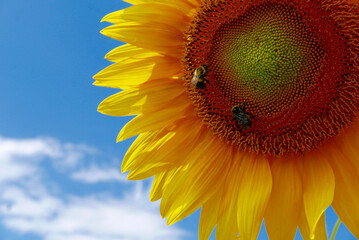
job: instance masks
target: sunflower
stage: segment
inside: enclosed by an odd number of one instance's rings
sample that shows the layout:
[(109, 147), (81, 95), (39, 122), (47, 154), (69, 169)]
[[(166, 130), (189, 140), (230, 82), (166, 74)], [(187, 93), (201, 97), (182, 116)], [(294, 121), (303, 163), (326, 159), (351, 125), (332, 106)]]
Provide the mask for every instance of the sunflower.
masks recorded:
[(199, 240), (207, 240), (216, 226), (216, 238), (221, 240), (240, 239), (256, 239), (263, 219), (270, 239), (279, 240), (293, 239), (298, 226), (304, 239), (326, 239), (324, 211), (331, 205), (350, 231), (359, 239), (359, 118), (359, 13), (357, 1), (340, 0), (125, 0), (134, 6), (107, 15), (102, 19), (113, 24), (102, 31), (104, 35), (128, 43), (109, 52), (105, 58), (115, 63), (94, 76), (96, 85), (124, 90), (106, 99), (97, 108), (102, 113), (114, 116), (138, 115), (124, 126), (117, 137), (118, 142), (138, 135), (123, 159), (122, 172), (129, 171), (128, 178), (133, 181), (154, 176), (150, 198), (153, 202), (161, 199), (160, 212), (169, 224), (179, 221), (200, 208)]

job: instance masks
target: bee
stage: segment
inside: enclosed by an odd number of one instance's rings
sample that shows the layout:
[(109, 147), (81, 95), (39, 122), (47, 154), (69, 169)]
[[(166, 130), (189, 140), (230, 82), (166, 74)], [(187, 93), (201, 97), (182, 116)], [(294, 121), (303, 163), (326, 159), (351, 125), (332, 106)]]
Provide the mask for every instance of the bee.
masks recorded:
[(204, 78), (207, 77), (208, 69), (207, 65), (201, 65), (200, 67), (196, 68), (196, 69), (193, 74), (193, 76), (191, 80), (190, 87), (192, 88), (196, 87), (202, 89), (203, 89), (206, 87), (207, 79)]
[(237, 127), (239, 128), (239, 125), (244, 129), (246, 130), (252, 126), (252, 122), (251, 118), (254, 119), (253, 115), (252, 114), (245, 111), (245, 107), (246, 103), (243, 103), (242, 107), (238, 106), (233, 106), (232, 109), (232, 113), (236, 122)]

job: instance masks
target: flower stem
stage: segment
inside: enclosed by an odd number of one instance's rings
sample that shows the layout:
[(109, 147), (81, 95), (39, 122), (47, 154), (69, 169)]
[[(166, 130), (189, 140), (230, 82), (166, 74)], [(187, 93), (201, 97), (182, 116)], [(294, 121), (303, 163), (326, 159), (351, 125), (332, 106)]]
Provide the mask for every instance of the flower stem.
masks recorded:
[(339, 217), (334, 227), (331, 235), (330, 240), (334, 240), (336, 236), (339, 226), (342, 221), (340, 219)]

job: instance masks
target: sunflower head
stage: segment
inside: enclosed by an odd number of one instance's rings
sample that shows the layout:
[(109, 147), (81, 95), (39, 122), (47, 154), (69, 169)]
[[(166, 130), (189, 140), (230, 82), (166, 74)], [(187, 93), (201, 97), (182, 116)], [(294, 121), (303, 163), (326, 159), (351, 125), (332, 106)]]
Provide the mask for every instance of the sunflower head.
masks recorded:
[(129, 171), (128, 178), (134, 181), (155, 176), (150, 197), (152, 201), (161, 200), (160, 211), (170, 224), (180, 220), (201, 207), (199, 240), (208, 239), (215, 226), (217, 240), (256, 239), (264, 217), (269, 238), (275, 240), (294, 239), (298, 226), (304, 239), (326, 239), (324, 211), (331, 205), (355, 236), (359, 239), (359, 185), (359, 122), (358, 118), (359, 96), (359, 17), (358, 0), (126, 0), (134, 6), (108, 15), (103, 19), (115, 24), (104, 29), (102, 34), (129, 43), (110, 52), (106, 57), (116, 63), (95, 75), (96, 85), (125, 89), (103, 101), (98, 108), (100, 112), (115, 116), (138, 115), (123, 128), (118, 136), (119, 141), (139, 135), (127, 152), (122, 165), (122, 171)]
[[(330, 21), (336, 16), (332, 9), (338, 6), (320, 1), (246, 1), (205, 1), (202, 5), (186, 33), (187, 38), (184, 67), (186, 79), (190, 79), (196, 67), (206, 64), (211, 70), (208, 74), (206, 87), (188, 90), (200, 116), (209, 127), (224, 140), (236, 145), (243, 150), (270, 155), (279, 155), (289, 153), (303, 153), (316, 148), (322, 143), (335, 136), (353, 120), (358, 104), (357, 62), (359, 57), (355, 53), (357, 46), (352, 31), (342, 31), (344, 25), (348, 22), (347, 18)], [(252, 123), (248, 128), (238, 127), (238, 118), (233, 118), (232, 107), (245, 104)], [(354, 8), (348, 4), (344, 8)]]

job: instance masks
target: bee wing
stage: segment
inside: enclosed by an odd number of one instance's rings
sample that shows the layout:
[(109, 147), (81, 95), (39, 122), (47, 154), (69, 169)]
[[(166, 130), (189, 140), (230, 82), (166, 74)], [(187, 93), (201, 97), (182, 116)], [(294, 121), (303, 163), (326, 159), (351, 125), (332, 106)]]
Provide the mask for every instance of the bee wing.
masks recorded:
[(191, 88), (195, 88), (197, 85), (199, 78), (199, 76), (195, 75), (194, 75), (191, 80), (190, 86)]

